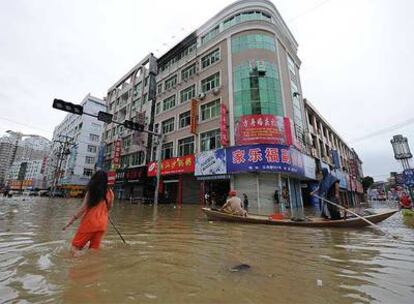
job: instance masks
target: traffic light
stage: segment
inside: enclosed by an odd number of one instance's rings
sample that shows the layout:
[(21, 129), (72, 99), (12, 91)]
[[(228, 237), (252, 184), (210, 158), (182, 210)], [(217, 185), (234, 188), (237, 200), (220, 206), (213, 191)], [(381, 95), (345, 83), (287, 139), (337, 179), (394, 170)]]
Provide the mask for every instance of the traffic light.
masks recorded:
[(78, 115), (82, 115), (83, 113), (83, 106), (74, 104), (69, 102), (64, 101), (60, 99), (54, 99), (53, 104), (53, 108), (71, 113)]
[(125, 120), (123, 124), (125, 128), (130, 129), (137, 131), (141, 131), (141, 133), (144, 129), (144, 125), (142, 124), (136, 123), (134, 122), (129, 120)]
[(111, 123), (112, 121), (113, 115), (109, 113), (101, 111), (99, 111), (97, 117), (99, 121), (102, 121), (106, 123)]

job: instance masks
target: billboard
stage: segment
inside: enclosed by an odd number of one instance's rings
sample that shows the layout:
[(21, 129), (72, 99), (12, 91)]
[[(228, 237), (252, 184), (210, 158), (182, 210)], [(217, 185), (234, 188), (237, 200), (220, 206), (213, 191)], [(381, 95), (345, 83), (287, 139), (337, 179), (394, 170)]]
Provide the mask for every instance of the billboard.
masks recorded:
[(121, 155), (121, 143), (122, 145), (121, 139), (119, 139), (114, 142), (114, 156), (112, 160), (112, 169), (113, 171), (117, 169), (119, 167)]
[(225, 174), (227, 173), (226, 162), (226, 153), (225, 149), (215, 149), (217, 150), (212, 150), (204, 152), (197, 154), (195, 162), (195, 176), (218, 175)]
[(190, 118), (190, 132), (194, 134), (198, 133), (197, 132), (197, 117), (198, 113), (197, 108), (197, 101), (196, 99), (192, 99), (191, 101)]
[[(161, 175), (177, 174), (190, 173), (194, 172), (195, 164), (195, 158), (193, 154), (169, 159), (162, 160), (161, 165)], [(157, 162), (152, 162), (148, 164), (147, 176), (157, 176)]]
[(244, 115), (240, 117), (235, 126), (235, 145), (264, 144), (276, 144), (291, 145), (292, 143), (291, 127), (289, 118), (267, 114), (254, 114), (250, 115)]
[(230, 173), (257, 171), (269, 171), (293, 173), (300, 175), (304, 175), (304, 166), (303, 155), (294, 148), (284, 145), (250, 145), (246, 146), (236, 146), (226, 149), (227, 172)]

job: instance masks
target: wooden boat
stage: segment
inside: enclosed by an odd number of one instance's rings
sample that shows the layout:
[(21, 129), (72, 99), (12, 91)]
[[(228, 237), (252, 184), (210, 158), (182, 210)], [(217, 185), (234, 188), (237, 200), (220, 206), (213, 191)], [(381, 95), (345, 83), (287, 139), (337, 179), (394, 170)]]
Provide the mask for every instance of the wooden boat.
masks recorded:
[[(314, 227), (359, 227), (368, 226), (369, 224), (363, 220), (357, 217), (350, 217), (346, 219), (334, 220), (328, 220), (316, 217), (306, 218), (306, 220), (300, 221), (294, 221), (290, 219), (270, 219), (268, 216), (262, 215), (249, 214), (245, 217), (230, 214), (208, 208), (202, 208), (208, 219), (212, 221), (224, 221), (242, 223), (260, 224), (279, 225), (291, 226)], [(382, 210), (376, 213), (363, 216), (368, 220), (374, 223), (380, 222), (388, 218), (399, 210), (387, 209), (386, 210)]]
[(414, 210), (412, 209), (402, 209), (401, 211), (403, 216), (414, 216)]

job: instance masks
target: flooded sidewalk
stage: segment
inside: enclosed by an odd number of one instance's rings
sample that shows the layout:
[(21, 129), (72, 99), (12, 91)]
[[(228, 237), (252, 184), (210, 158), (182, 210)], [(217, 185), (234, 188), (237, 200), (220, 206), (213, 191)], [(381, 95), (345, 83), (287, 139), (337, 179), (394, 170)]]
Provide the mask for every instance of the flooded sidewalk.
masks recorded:
[(33, 198), (0, 198), (0, 303), (25, 302), (38, 303), (290, 303), (411, 303), (414, 295), (414, 219), (404, 219), (399, 212), (382, 223), (380, 227), (403, 238), (397, 240), (377, 233), (372, 228), (356, 229), (334, 229), (249, 225), (207, 221), (198, 205), (185, 205), (180, 209), (170, 205), (160, 205), (156, 211), (151, 206), (122, 203), (115, 204), (111, 217), (128, 243), (123, 243), (111, 226), (107, 232), (100, 252), (86, 252), (76, 259), (69, 255), (69, 245), (78, 223), (63, 233), (62, 227), (80, 204), (80, 200), (60, 200)]

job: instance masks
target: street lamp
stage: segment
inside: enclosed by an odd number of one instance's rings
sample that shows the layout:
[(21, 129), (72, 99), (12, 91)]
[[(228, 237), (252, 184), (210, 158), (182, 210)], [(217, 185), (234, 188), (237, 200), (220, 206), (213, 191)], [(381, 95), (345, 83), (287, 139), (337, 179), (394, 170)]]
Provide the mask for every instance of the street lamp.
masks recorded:
[(395, 135), (390, 141), (392, 145), (394, 153), (394, 157), (395, 159), (400, 161), (404, 170), (406, 169), (410, 169), (410, 167), (409, 160), (413, 157), (410, 151), (407, 138), (402, 136), (403, 135)]

